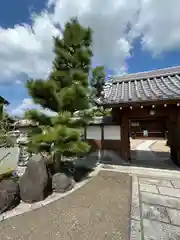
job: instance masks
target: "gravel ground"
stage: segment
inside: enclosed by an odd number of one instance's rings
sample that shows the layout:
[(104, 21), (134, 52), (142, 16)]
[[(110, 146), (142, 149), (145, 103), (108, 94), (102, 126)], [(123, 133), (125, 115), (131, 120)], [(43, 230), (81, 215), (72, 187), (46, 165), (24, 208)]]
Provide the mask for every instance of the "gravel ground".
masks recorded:
[(157, 141), (153, 144), (151, 146), (151, 150), (157, 152), (169, 152), (170, 149), (169, 148), (166, 144), (166, 140), (159, 140)]
[(136, 149), (138, 146), (139, 145), (145, 141), (146, 140), (140, 139), (130, 139), (131, 149), (132, 150), (136, 150)]
[(102, 171), (97, 175), (91, 181), (81, 188), (73, 193), (43, 208), (8, 219), (0, 223), (0, 239), (3, 240), (80, 240), (129, 240), (130, 224), (131, 185), (131, 178), (128, 174), (106, 171)]
[(170, 150), (169, 146), (166, 145), (166, 140), (158, 140), (153, 144), (152, 144), (150, 148), (152, 152), (153, 151), (156, 154), (157, 158), (164, 159), (164, 161), (171, 163), (172, 163), (171, 159), (169, 162), (170, 156)]

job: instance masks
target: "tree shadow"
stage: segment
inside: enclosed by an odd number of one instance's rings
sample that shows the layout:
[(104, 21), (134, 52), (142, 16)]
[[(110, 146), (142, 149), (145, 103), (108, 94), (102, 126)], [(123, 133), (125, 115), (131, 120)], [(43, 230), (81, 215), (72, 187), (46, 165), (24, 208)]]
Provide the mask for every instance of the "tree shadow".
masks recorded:
[(126, 161), (118, 154), (114, 151), (112, 150), (105, 150), (101, 152), (101, 156), (100, 163), (104, 164), (113, 165), (128, 166), (130, 165), (128, 161)]
[(172, 160), (169, 152), (158, 151), (152, 151), (136, 150), (132, 150), (131, 153), (131, 166), (143, 167), (150, 168), (164, 169), (171, 170), (180, 170), (180, 169)]
[(65, 174), (70, 177), (72, 177), (75, 182), (79, 182), (81, 181), (89, 178), (89, 174), (93, 171), (93, 168), (89, 168), (85, 166), (76, 165), (73, 161), (62, 161), (61, 164), (60, 172)]

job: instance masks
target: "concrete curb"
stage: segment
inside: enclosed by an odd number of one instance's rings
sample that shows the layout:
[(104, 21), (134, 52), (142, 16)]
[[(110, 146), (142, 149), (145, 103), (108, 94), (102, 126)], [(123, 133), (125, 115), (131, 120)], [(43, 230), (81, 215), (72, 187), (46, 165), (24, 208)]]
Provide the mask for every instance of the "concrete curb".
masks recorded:
[(130, 166), (126, 166), (108, 165), (101, 165), (101, 170), (108, 171), (122, 172), (131, 174), (155, 177), (167, 178), (174, 179), (180, 179), (180, 171), (174, 170), (155, 169), (153, 168), (138, 167)]
[(85, 179), (81, 182), (76, 184), (73, 189), (70, 190), (64, 193), (54, 193), (42, 201), (31, 204), (25, 203), (26, 202), (21, 202), (18, 206), (11, 210), (0, 214), (0, 222), (5, 220), (6, 219), (23, 214), (34, 210), (38, 209), (47, 205), (63, 198), (77, 190), (82, 187), (87, 183), (95, 176), (98, 174), (101, 169), (100, 170), (100, 166), (97, 166), (94, 170), (94, 171), (89, 174), (87, 179)]
[(131, 216), (130, 223), (131, 221), (130, 227), (131, 225), (130, 236), (130, 240), (136, 240), (136, 239), (140, 240), (144, 239), (142, 237), (142, 230), (141, 213), (140, 201), (139, 197), (140, 193), (139, 188), (138, 177), (136, 176), (132, 176), (132, 190), (131, 207)]

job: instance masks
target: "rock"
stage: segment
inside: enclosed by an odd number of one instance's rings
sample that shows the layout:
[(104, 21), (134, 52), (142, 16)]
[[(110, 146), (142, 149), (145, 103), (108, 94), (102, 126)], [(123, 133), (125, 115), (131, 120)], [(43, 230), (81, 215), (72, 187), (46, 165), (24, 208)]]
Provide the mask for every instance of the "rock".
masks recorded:
[(52, 180), (52, 188), (54, 192), (63, 193), (73, 188), (73, 182), (72, 178), (63, 173), (57, 173), (53, 175)]
[(10, 210), (15, 207), (20, 203), (20, 196), (18, 183), (10, 179), (5, 179), (7, 180), (2, 180), (0, 183), (0, 213), (1, 213), (7, 210)]
[(49, 182), (50, 180), (48, 175), (47, 168), (45, 162), (43, 158), (39, 159), (40, 158), (32, 160), (28, 162), (26, 170), (24, 174), (20, 179), (20, 184), (19, 182), (20, 189), (20, 193), (21, 199), (25, 202), (31, 203), (33, 202), (42, 201), (48, 194), (50, 189), (49, 188)]

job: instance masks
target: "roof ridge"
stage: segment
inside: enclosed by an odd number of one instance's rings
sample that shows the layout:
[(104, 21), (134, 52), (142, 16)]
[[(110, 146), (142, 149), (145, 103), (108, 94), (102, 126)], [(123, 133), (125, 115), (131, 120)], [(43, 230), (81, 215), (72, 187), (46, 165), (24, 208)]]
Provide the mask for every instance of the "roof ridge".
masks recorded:
[(176, 67), (171, 67), (154, 70), (141, 72), (126, 74), (118, 76), (112, 76), (108, 79), (111, 80), (112, 80), (113, 83), (128, 81), (130, 81), (144, 79), (158, 77), (160, 77), (169, 75), (180, 74), (180, 66), (174, 66)]

